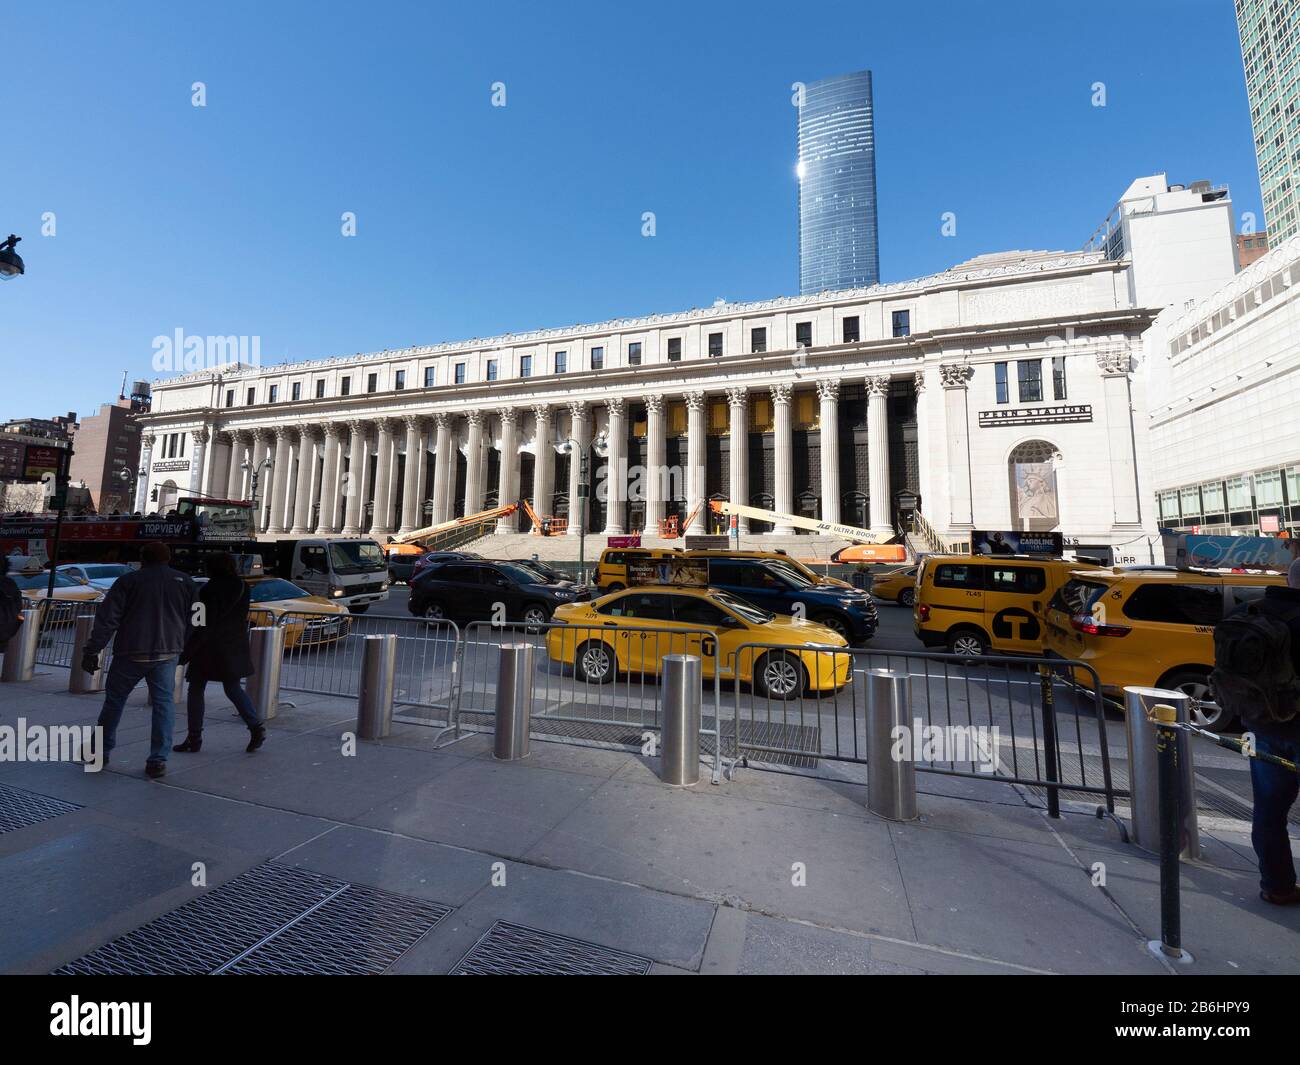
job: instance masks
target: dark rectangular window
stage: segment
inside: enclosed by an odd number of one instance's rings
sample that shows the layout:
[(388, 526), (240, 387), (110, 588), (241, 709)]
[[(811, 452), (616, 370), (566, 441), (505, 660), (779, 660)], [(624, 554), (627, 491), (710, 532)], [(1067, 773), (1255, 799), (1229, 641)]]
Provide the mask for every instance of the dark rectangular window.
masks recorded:
[(520, 359), (520, 377), (525, 378), (530, 377), (532, 372), (532, 355), (523, 355)]
[(640, 365), (642, 361), (642, 346), (641, 342), (630, 342), (628, 345), (628, 365)]
[(377, 373), (371, 373), (367, 375), (367, 382), (366, 387), (367, 393), (375, 393), (377, 390)]
[(762, 353), (767, 351), (767, 331), (766, 327), (759, 327), (751, 330), (751, 353)]
[(1060, 401), (1067, 400), (1067, 391), (1065, 357), (1059, 356), (1052, 359), (1053, 388), (1054, 399)]
[(425, 368), (424, 373), (424, 388), (433, 387), (436, 381), (436, 367), (430, 366)]
[(897, 338), (906, 337), (910, 335), (910, 310), (901, 310), (892, 312), (892, 337)]
[(340, 380), (340, 396), (346, 396), (350, 394), (351, 378), (346, 376)]
[(255, 401), (255, 387), (251, 387), (247, 389), (247, 394), (246, 403), (249, 405), (253, 405)]
[(498, 378), (498, 360), (492, 359), (487, 361), (486, 368), (486, 381), (496, 381)]
[(464, 362), (455, 364), (454, 371), (454, 383), (458, 385), (466, 382), (466, 365)]
[(996, 402), (1000, 404), (1009, 403), (1008, 366), (1007, 362), (997, 362), (995, 366)]
[(813, 342), (812, 322), (800, 322), (796, 324), (796, 346), (811, 347)]
[(982, 590), (984, 585), (984, 567), (979, 565), (957, 564), (944, 564), (937, 567), (933, 583), (935, 587), (944, 587)]
[(397, 370), (394, 375), (394, 390), (404, 390), (405, 384), (405, 370)]
[(319, 379), (315, 385), (315, 394), (316, 398), (324, 398), (325, 394), (325, 387), (326, 383), (324, 379)]
[(594, 370), (603, 369), (603, 347), (593, 347), (590, 352), (590, 368)]
[(291, 386), (291, 398), (293, 401), (297, 401), (301, 399), (301, 382), (293, 382)]
[(860, 341), (860, 320), (858, 316), (852, 316), (843, 318), (843, 343), (856, 343)]
[(228, 389), (226, 392), (225, 407), (233, 407), (235, 398), (235, 389)]
[(681, 338), (669, 338), (668, 341), (667, 353), (668, 361), (673, 362), (680, 361), (682, 357), (682, 342)]
[(276, 404), (278, 397), (278, 385), (269, 385), (268, 404)]
[(723, 353), (723, 333), (710, 333), (708, 336), (708, 353), (709, 357), (720, 357)]
[(1041, 360), (1036, 359), (1018, 360), (1018, 396), (1021, 403), (1042, 401)]
[(1222, 587), (1210, 585), (1166, 584), (1153, 582), (1137, 587), (1123, 606), (1123, 614), (1130, 619), (1173, 624), (1212, 626), (1222, 620), (1224, 600)]
[(557, 351), (554, 356), (554, 373), (561, 374), (567, 371), (567, 351)]

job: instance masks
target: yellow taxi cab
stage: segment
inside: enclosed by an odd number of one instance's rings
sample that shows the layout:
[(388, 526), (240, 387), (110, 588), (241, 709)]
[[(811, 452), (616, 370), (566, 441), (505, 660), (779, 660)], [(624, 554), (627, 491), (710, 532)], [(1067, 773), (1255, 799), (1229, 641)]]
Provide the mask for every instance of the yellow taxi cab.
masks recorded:
[(342, 639), (350, 633), (352, 622), (347, 608), (324, 597), (312, 595), (295, 584), (281, 578), (265, 576), (244, 577), (250, 593), (249, 623), (254, 626), (267, 626), (281, 624), (285, 631), (285, 648), (325, 645)]
[(895, 602), (902, 606), (910, 608), (914, 606), (916, 581), (919, 564), (894, 570), (880, 576), (873, 577), (870, 589), (871, 594), (878, 598)]
[(628, 569), (629, 563), (643, 562), (681, 555), (679, 550), (654, 548), (606, 548), (602, 552), (593, 576), (593, 583), (603, 591), (610, 592), (619, 591), (629, 586)]
[[(43, 621), (43, 628), (70, 624), (84, 609), (82, 605), (102, 602), (105, 593), (85, 581), (60, 573), (55, 575), (54, 600), (53, 606), (49, 608)], [(24, 609), (33, 608), (48, 597), (49, 571), (39, 571), (9, 574), (18, 586), (24, 601)]]
[[(820, 624), (766, 612), (727, 592), (714, 588), (667, 585), (631, 588), (590, 601), (560, 605), (553, 614), (554, 627), (547, 632), (547, 649), (551, 660), (573, 666), (578, 680), (602, 685), (615, 679), (616, 674), (659, 675), (664, 655), (689, 653), (701, 656), (704, 678), (713, 678), (716, 662), (720, 677), (750, 684), (758, 695), (780, 700), (796, 699), (805, 693), (834, 692), (850, 682), (852, 657), (843, 638)], [(783, 645), (779, 647), (738, 649), (752, 643)]]
[(1086, 569), (1095, 564), (1073, 560), (1028, 556), (932, 555), (920, 562), (915, 587), (914, 632), (926, 647), (946, 647), (950, 653), (969, 659), (988, 654), (1038, 654), (1042, 652), (1043, 616), (1048, 602), (1074, 571)]
[[(1268, 585), (1286, 583), (1281, 574), (1185, 570), (1163, 567), (1114, 568), (1076, 571), (1051, 600), (1046, 611), (1045, 644), (1048, 655), (1085, 663), (1095, 669), (1104, 692), (1120, 700), (1125, 685), (1181, 690), (1191, 696), (1193, 719), (1214, 730), (1231, 727), (1231, 715), (1216, 704), (1208, 679), (1214, 664), (1214, 628), (1217, 622), (1246, 603), (1262, 597)], [(1091, 678), (1079, 678), (1080, 682), (1091, 687)]]
[(706, 558), (761, 559), (790, 567), (812, 583), (826, 587), (853, 588), (851, 584), (815, 570), (803, 562), (792, 557), (783, 551), (744, 550), (719, 549), (699, 549), (680, 552), (682, 557), (691, 558)]

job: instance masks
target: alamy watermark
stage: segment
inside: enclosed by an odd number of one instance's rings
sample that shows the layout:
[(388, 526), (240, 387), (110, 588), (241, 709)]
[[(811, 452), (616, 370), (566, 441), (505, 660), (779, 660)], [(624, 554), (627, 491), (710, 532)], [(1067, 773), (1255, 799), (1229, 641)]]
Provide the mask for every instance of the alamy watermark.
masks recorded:
[(206, 369), (214, 369), (236, 363), (253, 366), (261, 366), (261, 336), (188, 335), (178, 326), (171, 335), (157, 335), (152, 342), (152, 367), (157, 372), (188, 373)]
[(61, 725), (29, 724), (26, 718), (19, 717), (14, 725), (0, 725), (0, 762), (67, 762), (83, 764), (85, 772), (99, 772), (104, 767), (103, 728), (97, 725)]

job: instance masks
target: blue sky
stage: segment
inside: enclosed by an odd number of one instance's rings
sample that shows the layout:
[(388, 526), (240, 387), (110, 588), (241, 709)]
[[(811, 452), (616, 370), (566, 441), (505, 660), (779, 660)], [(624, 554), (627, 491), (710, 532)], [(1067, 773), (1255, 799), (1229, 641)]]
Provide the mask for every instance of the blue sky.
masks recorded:
[[(875, 72), (882, 280), (918, 277), (985, 251), (1080, 247), (1134, 176), (1157, 172), (1230, 184), (1237, 213), (1263, 214), (1231, 0), (936, 3), (492, 3), (78, 3), (12, 0), (0, 7), (6, 76), (0, 103), (0, 229), (20, 234), (28, 275), (0, 287), (0, 418), (92, 412), (116, 395), (121, 375), (151, 377), (152, 338), (171, 333), (260, 336), (264, 363), (345, 354), (661, 311), (798, 293), (794, 83), (865, 67)], [(342, 212), (356, 212), (357, 237), (340, 235)], [(206, 83), (207, 107), (191, 106), (192, 82)], [(943, 212), (957, 213), (957, 236), (940, 235)], [(507, 107), (491, 107), (492, 83), (505, 82)], [(640, 235), (644, 211), (656, 213), (657, 236)], [(1107, 106), (1092, 107), (1092, 84), (1105, 83)], [(45, 212), (55, 212), (56, 236), (40, 235)]]

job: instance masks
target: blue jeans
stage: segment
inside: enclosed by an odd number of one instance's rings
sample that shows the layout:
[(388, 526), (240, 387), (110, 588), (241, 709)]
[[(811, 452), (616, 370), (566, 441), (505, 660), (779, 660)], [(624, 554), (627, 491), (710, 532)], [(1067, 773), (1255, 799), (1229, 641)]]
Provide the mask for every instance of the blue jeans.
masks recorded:
[[(204, 698), (207, 681), (197, 681), (191, 680), (188, 688), (187, 705), (188, 730), (191, 737), (198, 738), (202, 734), (205, 714), (205, 703)], [(259, 727), (260, 723), (250, 698), (244, 690), (238, 679), (229, 679), (222, 682), (223, 691), (233, 704), (244, 723), (251, 731)]]
[(106, 680), (106, 698), (97, 722), (103, 729), (104, 752), (111, 752), (115, 745), (117, 728), (122, 716), (126, 700), (142, 678), (147, 681), (152, 707), (152, 724), (151, 747), (147, 762), (164, 763), (171, 749), (174, 713), (173, 696), (177, 658), (173, 657), (154, 663), (138, 662), (114, 656)]
[[(1296, 872), (1288, 836), (1287, 819), (1289, 811), (1300, 793), (1300, 776), (1282, 767), (1252, 758), (1250, 765), (1254, 802), (1252, 843), (1259, 862), (1262, 890), (1271, 894), (1288, 892), (1297, 885)], [(1255, 731), (1256, 751), (1296, 761), (1300, 750), (1300, 741)]]

